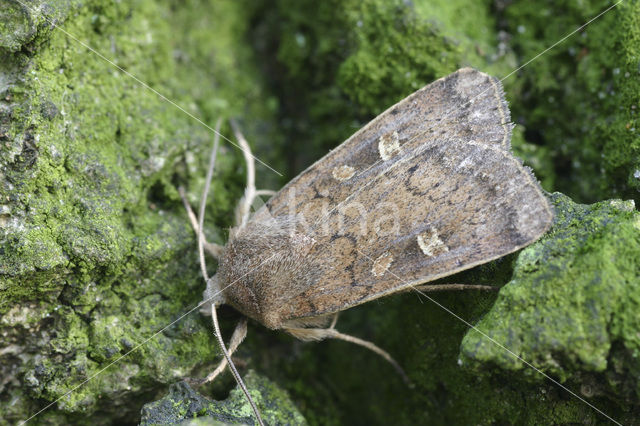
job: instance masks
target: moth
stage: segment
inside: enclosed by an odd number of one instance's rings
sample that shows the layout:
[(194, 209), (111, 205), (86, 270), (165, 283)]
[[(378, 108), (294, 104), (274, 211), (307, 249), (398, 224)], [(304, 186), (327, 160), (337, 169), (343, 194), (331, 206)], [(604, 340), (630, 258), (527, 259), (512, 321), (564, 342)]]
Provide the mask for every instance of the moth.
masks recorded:
[[(286, 185), (251, 216), (250, 207), (256, 197), (268, 192), (255, 190), (253, 162), (247, 143), (240, 133), (235, 132), (247, 158), (248, 184), (236, 213), (236, 226), (232, 228), (225, 247), (205, 243), (193, 213), (189, 214), (204, 248), (219, 260), (217, 273), (209, 279), (203, 296), (209, 310), (215, 313), (215, 305), (227, 304), (270, 329), (281, 329), (303, 340), (339, 338), (369, 347), (399, 367), (386, 352), (369, 342), (339, 333), (334, 327), (339, 311), (394, 293), (418, 288), (426, 283), (489, 262), (531, 244), (548, 230), (553, 220), (553, 210), (532, 173), (509, 151), (513, 125), (500, 81), (475, 69), (465, 68), (430, 84), (392, 106)], [(231, 341), (232, 352), (246, 331), (240, 326)]]

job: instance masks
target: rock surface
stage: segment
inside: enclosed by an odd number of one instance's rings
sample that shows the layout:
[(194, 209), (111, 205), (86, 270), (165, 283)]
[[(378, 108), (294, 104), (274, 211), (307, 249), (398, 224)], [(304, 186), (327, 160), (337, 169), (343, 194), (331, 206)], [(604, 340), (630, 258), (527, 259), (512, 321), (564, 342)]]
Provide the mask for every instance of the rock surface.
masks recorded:
[[(186, 382), (180, 382), (170, 386), (168, 394), (158, 401), (147, 404), (142, 408), (141, 426), (164, 424), (192, 424), (186, 421), (198, 419), (206, 424), (254, 424), (251, 408), (244, 395), (239, 388), (234, 389), (226, 400), (220, 401), (214, 401), (199, 394)], [(274, 384), (251, 371), (246, 375), (245, 380), (260, 411), (264, 421), (268, 424), (293, 425), (305, 425), (306, 422), (286, 393), (281, 390)]]
[[(164, 398), (179, 403), (179, 393), (207, 408), (209, 402), (179, 383), (185, 378), (205, 376), (219, 358), (208, 320), (194, 312), (204, 286), (197, 264), (195, 241), (175, 188), (185, 185), (194, 206), (201, 189), (213, 134), (193, 117), (212, 127), (218, 118), (237, 117), (258, 157), (286, 176), (281, 178), (265, 167), (258, 167), (260, 187), (277, 188), (392, 103), (425, 84), (460, 67), (473, 66), (501, 78), (610, 5), (600, 1), (549, 2), (328, 0), (323, 2), (223, 0), (212, 2), (65, 0), (0, 0), (0, 361), (0, 424), (14, 424), (49, 406), (33, 421), (50, 424), (97, 424), (136, 423)], [(273, 423), (303, 422), (292, 403), (310, 424), (377, 424), (604, 423), (607, 417), (540, 375), (459, 320), (464, 319), (617, 421), (632, 425), (639, 416), (640, 219), (632, 203), (610, 198), (640, 198), (640, 145), (637, 128), (640, 62), (640, 3), (625, 2), (504, 81), (516, 126), (512, 148), (535, 172), (547, 191), (560, 190), (579, 202), (605, 201), (585, 206), (559, 194), (550, 195), (558, 210), (555, 226), (541, 241), (515, 254), (448, 279), (453, 282), (505, 285), (498, 294), (470, 293), (393, 296), (343, 313), (338, 329), (375, 342), (397, 357), (417, 386), (408, 390), (385, 362), (369, 352), (343, 342), (305, 344), (254, 325), (236, 356), (259, 374), (248, 378), (254, 392), (268, 382), (284, 406), (273, 405)], [(206, 226), (209, 240), (223, 242), (243, 187), (245, 169), (241, 154), (226, 143), (219, 154)], [(224, 421), (248, 421), (234, 389)], [(222, 398), (234, 386), (227, 375), (202, 393)], [(223, 309), (223, 332), (229, 336), (238, 314)], [(181, 107), (167, 102), (122, 71), (129, 73)]]

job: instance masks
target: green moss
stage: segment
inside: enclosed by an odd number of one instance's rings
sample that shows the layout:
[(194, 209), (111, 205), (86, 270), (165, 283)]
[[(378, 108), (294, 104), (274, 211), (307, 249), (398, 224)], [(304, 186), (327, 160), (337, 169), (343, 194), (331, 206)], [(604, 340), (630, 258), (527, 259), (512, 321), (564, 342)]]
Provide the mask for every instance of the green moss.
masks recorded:
[[(586, 396), (617, 395), (612, 399), (637, 405), (640, 400), (639, 369), (640, 339), (636, 331), (640, 325), (637, 313), (640, 302), (640, 291), (638, 277), (638, 260), (640, 256), (640, 235), (637, 223), (640, 217), (632, 202), (606, 201), (589, 206), (573, 204), (565, 197), (557, 194), (554, 198), (559, 215), (552, 231), (540, 242), (522, 251), (516, 263), (511, 282), (501, 290), (500, 295), (491, 311), (477, 326), (493, 339), (538, 368)], [(462, 347), (463, 359), (472, 363), (480, 363), (480, 370), (488, 363), (539, 380), (544, 378), (485, 337), (471, 331), (465, 338)]]
[[(216, 424), (216, 422), (225, 422), (225, 424), (254, 424), (252, 417), (252, 411), (244, 395), (239, 388), (233, 390), (224, 401), (213, 401), (197, 393), (185, 382), (170, 386), (169, 393), (160, 400), (144, 406), (141, 425), (147, 425), (175, 423), (192, 419), (203, 418), (207, 420), (207, 424)], [(250, 371), (246, 376), (247, 386), (259, 409), (264, 420), (267, 424), (280, 425), (303, 425), (307, 423), (293, 404), (287, 393), (279, 388), (272, 382)]]
[[(636, 2), (624, 2), (525, 67), (520, 73), (516, 83), (521, 93), (521, 99), (513, 105), (514, 118), (525, 127), (528, 141), (547, 147), (552, 155), (555, 169), (559, 175), (555, 189), (583, 201), (593, 201), (614, 196), (629, 198), (639, 201), (640, 177), (640, 139), (637, 122), (640, 105), (640, 5)], [(507, 31), (512, 37), (511, 43), (521, 63), (526, 62), (613, 4), (608, 2), (567, 0), (562, 2), (535, 2), (519, 1), (511, 2), (501, 12)]]
[(20, 51), (21, 49), (30, 50), (39, 42), (38, 35), (46, 34), (51, 29), (49, 23), (64, 20), (72, 8), (77, 6), (79, 0), (52, 0), (40, 3), (9, 0), (3, 3), (3, 7), (0, 13), (0, 53), (12, 53)]
[[(474, 66), (496, 75), (506, 75), (515, 64), (515, 57), (504, 49), (496, 49), (495, 21), (490, 12), (490, 2), (444, 1), (433, 2), (423, 1), (410, 2), (369, 0), (365, 1), (326, 1), (313, 5), (311, 14), (308, 2), (282, 0), (275, 3), (267, 2), (257, 8), (253, 41), (274, 90), (279, 96), (280, 127), (292, 142), (286, 153), (290, 178), (294, 176), (305, 167), (344, 140), (373, 117), (418, 88), (463, 66)], [(552, 169), (547, 166), (546, 152), (532, 144), (522, 151), (526, 161), (533, 157), (544, 173), (543, 178), (552, 183)], [(521, 145), (524, 141), (517, 138), (514, 143)], [(507, 93), (510, 98), (514, 93), (508, 88)]]
[[(1, 355), (0, 376), (8, 378), (0, 396), (4, 423), (24, 418), (71, 391), (37, 420), (51, 424), (114, 422), (135, 418), (143, 403), (159, 398), (169, 384), (187, 377), (203, 377), (216, 363), (216, 350), (207, 321), (194, 313), (164, 328), (198, 303), (203, 286), (196, 263), (193, 238), (175, 186), (186, 185), (193, 205), (202, 188), (212, 133), (50, 25), (48, 18), (210, 125), (219, 117), (237, 117), (260, 158), (290, 177), (345, 139), (373, 116), (422, 85), (465, 65), (502, 77), (599, 11), (597, 3), (566, 1), (555, 9), (539, 4), (455, 1), (380, 1), (275, 2), (138, 0), (131, 2), (39, 0), (32, 11), (11, 5), (0, 12), (0, 331), (8, 347)], [(417, 388), (408, 390), (385, 362), (363, 349), (341, 342), (305, 344), (254, 326), (237, 356), (287, 390), (311, 424), (582, 423), (602, 421), (597, 413), (478, 338), (458, 318), (416, 295), (407, 293), (345, 312), (339, 323), (340, 330), (373, 341), (393, 354), (409, 373)], [(556, 196), (559, 214), (554, 233), (530, 249), (451, 278), (455, 282), (507, 284), (500, 294), (434, 294), (433, 300), (494, 336), (516, 339), (506, 329), (522, 334), (515, 347), (536, 364), (621, 421), (631, 420), (638, 403), (637, 303), (637, 216), (622, 202), (579, 207)], [(518, 125), (513, 138), (514, 151), (534, 168), (546, 189), (558, 187), (584, 200), (602, 197), (610, 191), (634, 196), (637, 144), (631, 135), (637, 108), (637, 4), (628, 3), (530, 65), (504, 84)], [(219, 154), (206, 231), (210, 240), (222, 243), (245, 178), (242, 157), (227, 144)], [(254, 393), (266, 416), (280, 422), (282, 412), (294, 413), (262, 398), (272, 391)], [(283, 182), (265, 168), (258, 168), (260, 186), (275, 188)], [(248, 406), (235, 390), (233, 408), (236, 420), (249, 418)], [(177, 413), (208, 414), (174, 398)], [(213, 386), (218, 395), (232, 384), (227, 375)], [(558, 330), (536, 326), (542, 321), (558, 321)], [(223, 314), (225, 337), (235, 316)], [(84, 385), (74, 388), (118, 359), (115, 364)]]
[[(84, 2), (58, 0), (29, 2), (29, 9), (13, 1), (0, 12), (0, 197), (2, 201), (0, 227), (0, 327), (7, 344), (20, 350), (2, 354), (2, 376), (17, 378), (1, 390), (0, 409), (5, 414), (0, 424), (26, 418), (45, 404), (67, 395), (37, 419), (49, 423), (87, 422), (76, 413), (99, 413), (102, 418), (135, 418), (147, 396), (171, 382), (189, 376), (200, 364), (213, 362), (217, 356), (207, 322), (192, 312), (191, 318), (162, 329), (198, 303), (204, 285), (196, 267), (195, 244), (176, 187), (184, 184), (192, 198), (201, 191), (212, 134), (204, 126), (117, 69), (116, 65), (212, 126), (217, 118), (246, 114), (255, 120), (243, 129), (253, 141), (258, 127), (271, 118), (273, 102), (269, 103), (252, 62), (252, 52), (241, 42), (247, 24), (246, 11), (237, 2), (158, 2), (145, 0), (110, 3), (95, 0)], [(241, 155), (225, 146), (219, 154), (214, 196), (210, 202), (209, 229), (230, 224), (228, 213), (243, 190)], [(212, 37), (210, 19), (225, 16)], [(132, 353), (102, 373), (102, 369), (133, 349)], [(87, 45), (111, 61), (112, 65), (87, 49)], [(18, 328), (12, 318), (23, 318)], [(73, 389), (98, 373), (95, 379)], [(209, 237), (220, 242), (221, 234)]]

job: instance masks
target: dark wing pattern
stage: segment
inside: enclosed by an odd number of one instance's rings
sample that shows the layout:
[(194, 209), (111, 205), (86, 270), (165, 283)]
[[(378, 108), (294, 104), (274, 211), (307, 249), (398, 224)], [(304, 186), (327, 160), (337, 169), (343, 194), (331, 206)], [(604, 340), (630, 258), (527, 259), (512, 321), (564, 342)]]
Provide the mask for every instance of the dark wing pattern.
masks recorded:
[(475, 140), (484, 144), (498, 146), (506, 150), (510, 147), (511, 124), (508, 110), (501, 84), (497, 79), (473, 69), (465, 68), (434, 82), (417, 91), (385, 111), (357, 132), (346, 141), (292, 180), (266, 204), (272, 217), (294, 212), (303, 213), (308, 226), (312, 228), (326, 216), (326, 205), (330, 209), (337, 205), (399, 158), (396, 154), (409, 151), (426, 140), (437, 139)]
[[(332, 228), (341, 230), (328, 238), (321, 238), (309, 254), (308, 258), (317, 274), (310, 274), (309, 287), (281, 308), (281, 317), (292, 319), (335, 312), (422, 283), (434, 280), (492, 260), (517, 250), (535, 241), (549, 228), (553, 218), (552, 208), (541, 192), (535, 179), (512, 155), (501, 149), (467, 141), (449, 141), (446, 145), (434, 141), (426, 142), (415, 155), (408, 155), (393, 168), (383, 173), (371, 187), (376, 190), (363, 191), (351, 202), (356, 208), (337, 209), (329, 215)], [(358, 204), (378, 206), (364, 217), (358, 211)]]
[(509, 151), (511, 128), (508, 109), (499, 81), (476, 70), (462, 69), (421, 89), (390, 108), (288, 184), (254, 215), (251, 222), (258, 224), (272, 217), (296, 217), (297, 230), (316, 241), (304, 258), (304, 265), (296, 265), (302, 274), (283, 297), (257, 297), (265, 302), (278, 300), (276, 305), (261, 308), (274, 314), (277, 322), (335, 312), (419, 283), (427, 282), (494, 259), (526, 246), (541, 236), (550, 226), (553, 214), (535, 179)]

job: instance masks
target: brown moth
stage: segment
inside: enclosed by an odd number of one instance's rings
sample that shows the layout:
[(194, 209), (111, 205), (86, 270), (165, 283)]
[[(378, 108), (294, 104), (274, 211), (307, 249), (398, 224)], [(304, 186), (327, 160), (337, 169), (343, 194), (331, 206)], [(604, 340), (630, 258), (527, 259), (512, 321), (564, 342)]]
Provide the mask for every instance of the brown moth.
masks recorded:
[[(491, 261), (532, 243), (548, 229), (553, 217), (552, 209), (532, 174), (509, 151), (512, 126), (500, 82), (484, 73), (466, 68), (434, 82), (404, 99), (381, 114), (342, 144), (304, 171), (276, 194), (243, 226), (233, 229), (220, 258), (218, 273), (207, 285), (205, 299), (215, 296), (215, 302), (229, 304), (247, 316), (272, 329), (291, 328), (314, 317), (335, 313), (356, 305)], [(355, 202), (374, 210), (383, 202), (398, 206), (399, 234), (378, 232), (371, 227), (363, 232), (359, 216), (343, 215), (345, 210), (335, 207)], [(330, 225), (344, 218), (342, 229)], [(220, 292), (228, 284), (235, 281), (234, 285)]]
[[(272, 329), (282, 329), (304, 340), (340, 338), (364, 345), (388, 358), (386, 353), (368, 342), (338, 333), (334, 328), (336, 313), (371, 300), (412, 288), (498, 258), (527, 246), (539, 238), (550, 227), (553, 217), (552, 208), (532, 173), (509, 151), (512, 125), (500, 81), (476, 70), (465, 68), (425, 86), (385, 111), (339, 146), (296, 177), (250, 217), (248, 208), (258, 192), (253, 187), (253, 165), (248, 161), (249, 183), (237, 215), (237, 226), (231, 229), (226, 247), (208, 245), (209, 251), (219, 259), (218, 273), (208, 281), (204, 299), (209, 305), (229, 304), (245, 315)], [(248, 160), (248, 146), (240, 134), (239, 138)]]

